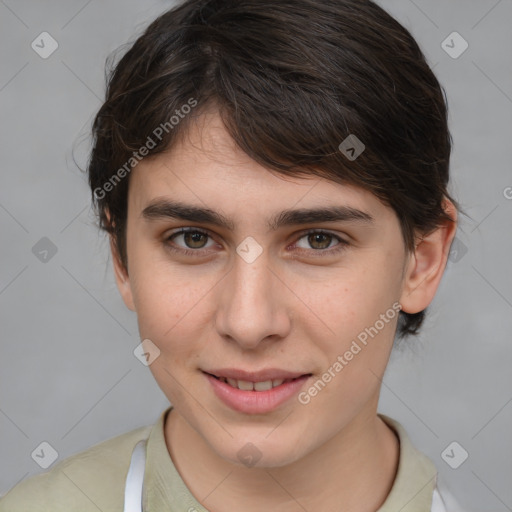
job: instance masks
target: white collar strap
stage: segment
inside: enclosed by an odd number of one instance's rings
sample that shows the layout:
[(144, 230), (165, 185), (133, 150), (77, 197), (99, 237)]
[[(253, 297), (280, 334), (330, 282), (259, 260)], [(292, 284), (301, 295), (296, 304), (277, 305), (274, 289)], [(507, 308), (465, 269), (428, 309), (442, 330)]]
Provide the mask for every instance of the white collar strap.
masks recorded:
[(126, 480), (125, 491), (124, 512), (142, 512), (142, 494), (145, 469), (146, 451), (146, 440), (144, 439), (137, 443), (132, 453), (131, 461)]

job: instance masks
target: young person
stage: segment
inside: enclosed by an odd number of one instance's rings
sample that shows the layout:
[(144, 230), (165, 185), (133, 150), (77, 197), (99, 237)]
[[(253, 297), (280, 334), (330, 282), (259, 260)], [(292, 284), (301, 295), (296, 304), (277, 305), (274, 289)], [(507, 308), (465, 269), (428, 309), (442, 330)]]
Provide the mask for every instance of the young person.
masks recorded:
[(425, 512), (446, 510), (433, 462), (413, 446), (400, 422), (377, 412), (381, 382), (395, 338), (416, 334), (440, 283), (456, 228), (457, 205), (447, 191), (451, 145), (444, 93), (411, 34), (376, 4), (367, 0), (188, 0), (157, 18), (117, 64), (109, 81), (106, 100), (93, 123), (94, 144), (87, 172), (101, 226), (109, 233), (117, 285), (128, 308), (136, 312), (145, 356), (156, 381), (172, 404), (155, 424), (110, 439), (57, 464), (54, 468), (20, 483), (0, 501), (0, 511), (108, 511), (133, 510), (186, 512), (279, 511)]

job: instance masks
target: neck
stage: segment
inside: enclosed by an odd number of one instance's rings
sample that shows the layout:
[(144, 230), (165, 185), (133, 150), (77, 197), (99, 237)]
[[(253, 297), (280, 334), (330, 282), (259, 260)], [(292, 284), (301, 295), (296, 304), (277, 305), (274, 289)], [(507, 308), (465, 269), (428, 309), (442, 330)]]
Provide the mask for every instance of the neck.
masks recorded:
[(231, 463), (218, 456), (195, 430), (174, 410), (168, 415), (164, 426), (167, 447), (174, 464), (187, 486), (198, 500), (209, 510), (217, 512), (226, 512), (241, 508), (246, 512), (277, 509), (281, 512), (302, 512), (306, 510), (349, 510), (353, 512), (375, 512), (384, 502), (392, 487), (398, 467), (399, 453), (399, 442), (395, 433), (377, 415), (375, 410), (363, 412), (340, 432), (313, 452), (291, 464), (275, 468), (245, 468)]

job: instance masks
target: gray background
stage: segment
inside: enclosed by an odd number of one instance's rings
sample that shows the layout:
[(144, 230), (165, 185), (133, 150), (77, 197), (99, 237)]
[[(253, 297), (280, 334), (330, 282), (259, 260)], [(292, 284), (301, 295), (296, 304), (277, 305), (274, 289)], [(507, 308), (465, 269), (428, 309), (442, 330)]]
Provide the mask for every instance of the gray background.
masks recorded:
[[(0, 244), (0, 315), (1, 337), (0, 378), (0, 495), (26, 477), (43, 471), (30, 456), (43, 440), (55, 447), (60, 460), (111, 437), (154, 422), (169, 404), (150, 373), (132, 354), (139, 341), (135, 315), (125, 308), (114, 285), (106, 240), (95, 228), (85, 178), (73, 161), (84, 168), (89, 147), (88, 128), (104, 94), (104, 62), (109, 52), (129, 41), (173, 2), (122, 0), (63, 1), (0, 0), (1, 75), (0, 82), (1, 133)], [(512, 198), (512, 142), (512, 31), (512, 1), (380, 0), (380, 4), (409, 29), (417, 39), (447, 93), (454, 146), (451, 190), (471, 218), (462, 217), (457, 237), (459, 253), (453, 253), (421, 337), (407, 341), (394, 353), (382, 387), (380, 411), (402, 422), (416, 446), (432, 458), (444, 479), (467, 511), (512, 511), (512, 371), (512, 272)], [(50, 32), (60, 46), (48, 59), (42, 59), (30, 46), (42, 31)], [(441, 457), (442, 451), (455, 440), (470, 454), (458, 469), (452, 469)], [(440, 45), (455, 30), (469, 43), (469, 48), (455, 60)], [(32, 247), (45, 236), (57, 247), (57, 253), (43, 262), (34, 255)]]

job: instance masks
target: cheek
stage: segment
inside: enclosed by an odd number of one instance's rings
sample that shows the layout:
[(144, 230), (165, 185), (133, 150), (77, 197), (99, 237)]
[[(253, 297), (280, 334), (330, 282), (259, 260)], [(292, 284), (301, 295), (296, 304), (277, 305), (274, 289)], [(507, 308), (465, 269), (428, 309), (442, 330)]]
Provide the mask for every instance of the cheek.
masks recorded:
[(205, 337), (200, 335), (210, 314), (208, 296), (212, 287), (209, 278), (206, 283), (201, 279), (191, 279), (190, 275), (176, 270), (167, 265), (143, 265), (135, 265), (131, 281), (139, 326), (140, 336), (152, 340), (159, 348), (164, 360), (170, 363), (199, 353), (201, 349), (198, 342)]
[(205, 323), (209, 312), (205, 310), (208, 300), (200, 300), (204, 295), (204, 287), (194, 286), (179, 279), (179, 276), (172, 276), (149, 272), (149, 268), (139, 274), (135, 286), (135, 292), (140, 339), (150, 339), (160, 351), (159, 356), (149, 367), (156, 381), (171, 403), (184, 405), (190, 398), (189, 394), (197, 382), (194, 378), (204, 349), (204, 338)]
[(382, 255), (379, 260), (369, 264), (369, 259), (364, 259), (364, 264), (356, 265), (339, 272), (334, 279), (326, 279), (313, 286), (304, 282), (303, 286), (297, 293), (308, 306), (302, 327), (307, 331), (307, 337), (314, 341), (314, 349), (322, 359), (327, 370), (338, 361), (338, 355), (343, 357), (343, 370), (336, 371), (336, 383), (330, 387), (333, 392), (343, 380), (343, 387), (348, 388), (367, 378), (375, 382), (366, 382), (369, 385), (378, 381), (368, 370), (380, 375), (387, 362), (392, 345), (398, 317), (398, 305), (397, 301), (400, 296), (400, 268), (390, 260), (386, 266)]
[(366, 268), (348, 270), (314, 285), (307, 281), (303, 281), (303, 286), (295, 290), (298, 296), (302, 298), (312, 316), (316, 316), (319, 321), (324, 325), (324, 330), (336, 336), (349, 334), (354, 335), (354, 329), (361, 329), (375, 323), (400, 297), (400, 274), (397, 269), (391, 268), (376, 271), (373, 265)]
[(333, 433), (365, 403), (377, 396), (381, 379), (386, 367), (392, 347), (398, 314), (397, 292), (393, 288), (393, 279), (382, 279), (377, 283), (374, 275), (364, 272), (343, 280), (342, 284), (326, 283), (321, 287), (321, 292), (309, 293), (308, 304), (314, 312), (318, 312), (321, 322), (307, 322), (302, 326), (308, 330), (307, 337), (313, 341), (312, 351), (323, 364), (317, 381), (302, 394), (303, 403), (311, 403), (311, 407), (315, 408), (315, 422), (322, 424), (327, 416), (332, 422), (332, 411), (340, 411), (336, 417), (338, 422), (330, 426)]

